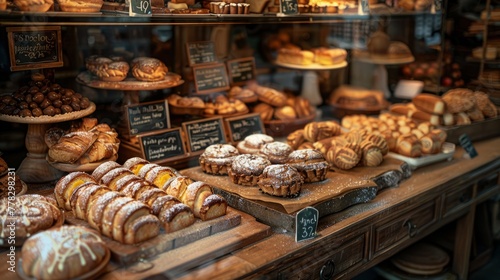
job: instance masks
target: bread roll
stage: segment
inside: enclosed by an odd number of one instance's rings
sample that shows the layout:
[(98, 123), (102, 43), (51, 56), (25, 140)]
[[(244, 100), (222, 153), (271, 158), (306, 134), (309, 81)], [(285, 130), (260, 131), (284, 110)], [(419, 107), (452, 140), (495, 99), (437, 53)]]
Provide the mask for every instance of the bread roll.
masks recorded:
[(195, 218), (193, 214), (192, 209), (185, 204), (179, 202), (179, 203), (174, 204), (166, 207), (162, 207), (158, 215), (162, 223), (165, 232), (169, 233), (174, 232), (187, 227), (191, 225), (195, 222)]
[(418, 157), (422, 155), (422, 145), (420, 141), (415, 135), (411, 134), (404, 134), (399, 137), (397, 141), (396, 152), (402, 155), (410, 157)]
[(453, 113), (454, 114), (471, 110), (474, 107), (475, 103), (474, 95), (472, 91), (468, 89), (464, 88), (457, 88), (449, 90), (443, 94), (442, 99), (446, 104), (447, 109), (449, 113)]
[(422, 153), (425, 154), (436, 154), (440, 152), (441, 150), (442, 143), (438, 135), (436, 134), (427, 134), (420, 139), (422, 148)]
[(442, 115), (445, 113), (446, 109), (446, 105), (444, 101), (438, 96), (431, 94), (421, 93), (416, 96), (412, 99), (412, 103), (420, 110), (430, 114)]
[(480, 91), (476, 91), (475, 90), (474, 95), (475, 102), (478, 108), (483, 114), (485, 117), (490, 118), (496, 117), (498, 114), (498, 112), (495, 105), (490, 99), (488, 95), (488, 94), (485, 93)]
[(59, 140), (57, 144), (53, 145), (48, 151), (48, 155), (51, 161), (65, 163), (73, 163), (77, 160), (87, 151), (97, 138), (97, 134), (90, 132), (86, 132), (80, 131), (78, 132), (74, 132), (63, 135)]
[(86, 173), (81, 171), (72, 172), (60, 178), (56, 184), (54, 191), (54, 196), (56, 200), (59, 207), (66, 210), (72, 210), (71, 204), (71, 200), (70, 202), (71, 197), (76, 190), (84, 184), (88, 182), (97, 183), (95, 179), (90, 175)]

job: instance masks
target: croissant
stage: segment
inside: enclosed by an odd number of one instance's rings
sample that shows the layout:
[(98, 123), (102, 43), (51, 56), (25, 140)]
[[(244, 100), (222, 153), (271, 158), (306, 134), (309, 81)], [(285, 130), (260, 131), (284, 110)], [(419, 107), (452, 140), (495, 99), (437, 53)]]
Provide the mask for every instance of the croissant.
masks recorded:
[(97, 138), (97, 134), (90, 132), (80, 131), (76, 131), (64, 135), (60, 137), (58, 142), (49, 148), (48, 155), (51, 160), (55, 162), (69, 163), (73, 163), (79, 159), (91, 146), (95, 142)]

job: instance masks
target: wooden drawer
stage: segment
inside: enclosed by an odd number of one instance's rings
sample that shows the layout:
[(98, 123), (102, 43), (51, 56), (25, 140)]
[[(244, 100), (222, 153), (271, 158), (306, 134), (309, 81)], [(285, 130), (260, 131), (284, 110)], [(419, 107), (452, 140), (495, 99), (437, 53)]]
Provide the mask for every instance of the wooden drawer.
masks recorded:
[(382, 253), (387, 250), (396, 246), (403, 241), (416, 236), (422, 231), (437, 221), (438, 216), (437, 205), (437, 200), (432, 200), (419, 207), (403, 213), (389, 220), (385, 220), (383, 223), (375, 224), (374, 228), (373, 245), (373, 252), (375, 256)]
[(348, 269), (352, 270), (366, 261), (367, 261), (367, 232), (351, 240), (332, 250), (330, 245), (319, 248), (310, 251), (310, 254), (289, 266), (280, 270), (278, 274), (278, 279), (331, 279)]
[(493, 173), (478, 181), (478, 188), (477, 190), (478, 196), (487, 191), (498, 185), (500, 183), (499, 174), (500, 173)]
[(455, 190), (445, 193), (444, 197), (443, 208), (443, 217), (447, 217), (448, 215), (452, 214), (457, 211), (458, 211), (466, 205), (472, 200), (473, 196), (473, 185), (469, 185), (467, 186), (463, 186)]

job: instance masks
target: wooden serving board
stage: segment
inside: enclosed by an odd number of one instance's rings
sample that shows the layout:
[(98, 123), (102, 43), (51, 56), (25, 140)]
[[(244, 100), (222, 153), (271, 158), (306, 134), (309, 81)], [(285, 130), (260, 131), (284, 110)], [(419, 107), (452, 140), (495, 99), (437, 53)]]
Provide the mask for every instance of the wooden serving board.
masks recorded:
[(214, 187), (214, 192), (224, 197), (230, 206), (250, 214), (265, 224), (282, 228), (293, 233), (295, 229), (295, 217), (296, 213), (307, 206), (311, 206), (317, 209), (320, 217), (341, 211), (353, 205), (367, 202), (376, 197), (377, 192), (384, 188), (397, 186), (403, 180), (411, 176), (411, 170), (406, 163), (396, 159), (386, 158), (381, 166), (373, 168), (363, 167), (357, 167), (348, 171), (332, 171), (328, 172), (326, 180), (322, 182), (304, 184), (300, 195), (295, 198), (280, 198), (261, 193), (258, 187), (250, 187), (242, 186), (232, 183), (228, 176), (217, 176), (204, 173), (199, 166), (179, 171), (184, 175), (199, 181), (209, 182)]
[[(241, 214), (235, 209), (228, 207), (226, 215), (212, 220), (204, 221), (197, 219), (194, 224), (184, 229), (171, 233), (165, 233), (162, 229), (158, 236), (154, 238), (138, 244), (129, 245), (121, 243), (104, 236), (102, 237), (108, 247), (111, 251), (112, 259), (116, 262), (122, 265), (129, 265), (138, 261), (148, 259), (167, 251), (173, 250), (209, 236), (237, 227), (241, 222)], [(70, 224), (90, 227), (86, 221), (76, 218), (71, 211), (65, 213), (66, 222)]]

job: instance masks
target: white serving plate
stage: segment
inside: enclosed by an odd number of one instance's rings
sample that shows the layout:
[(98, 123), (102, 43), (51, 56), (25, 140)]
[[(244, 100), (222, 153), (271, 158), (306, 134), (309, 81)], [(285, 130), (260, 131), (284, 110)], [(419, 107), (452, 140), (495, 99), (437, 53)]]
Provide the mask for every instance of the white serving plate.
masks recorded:
[(442, 144), (442, 152), (437, 154), (429, 155), (425, 155), (420, 157), (414, 158), (409, 157), (399, 154), (391, 152), (388, 153), (387, 156), (398, 159), (404, 161), (414, 170), (420, 167), (424, 166), (441, 161), (447, 160), (451, 160), (453, 158), (455, 151), (455, 144), (447, 142)]

